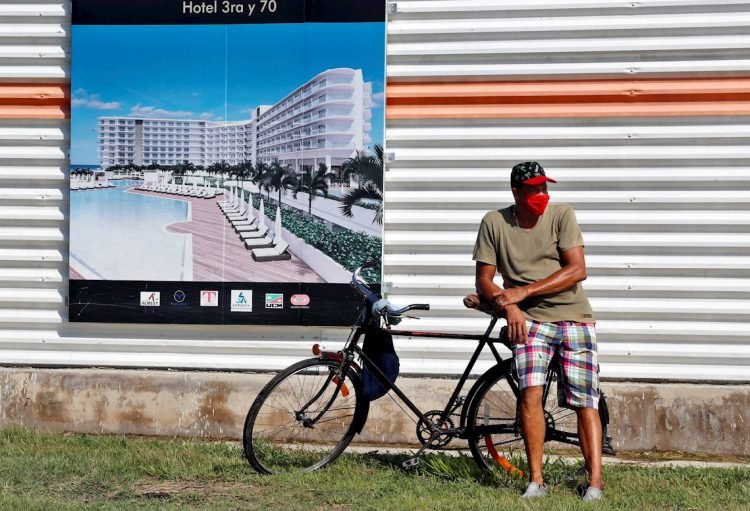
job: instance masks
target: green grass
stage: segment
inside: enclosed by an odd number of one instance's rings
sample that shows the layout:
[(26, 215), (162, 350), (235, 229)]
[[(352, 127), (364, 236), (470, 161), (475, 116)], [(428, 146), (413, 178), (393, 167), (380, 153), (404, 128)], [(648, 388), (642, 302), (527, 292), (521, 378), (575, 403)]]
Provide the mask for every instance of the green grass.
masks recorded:
[(398, 468), (405, 455), (347, 454), (325, 470), (303, 475), (259, 476), (248, 466), (238, 445), (178, 439), (151, 439), (105, 436), (45, 434), (21, 429), (0, 429), (0, 510), (185, 510), (201, 509), (316, 510), (476, 510), (535, 509), (546, 510), (587, 509), (660, 510), (750, 509), (750, 468), (665, 468), (612, 465), (605, 466), (606, 502), (596, 505), (583, 505), (576, 495), (575, 466), (558, 459), (546, 466), (546, 476), (553, 487), (551, 495), (542, 501), (524, 502), (518, 497), (525, 483), (501, 473), (494, 477), (481, 477), (470, 457), (433, 454), (426, 457), (424, 469), (417, 473), (407, 473)]

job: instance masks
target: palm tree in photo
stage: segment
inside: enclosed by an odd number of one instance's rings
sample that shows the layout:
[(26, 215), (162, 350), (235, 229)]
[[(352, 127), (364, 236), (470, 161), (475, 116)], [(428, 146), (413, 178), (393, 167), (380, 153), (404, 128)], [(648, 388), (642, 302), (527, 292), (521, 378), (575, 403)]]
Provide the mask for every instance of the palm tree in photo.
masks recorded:
[(287, 166), (282, 165), (278, 162), (273, 162), (268, 170), (265, 174), (263, 181), (263, 187), (269, 194), (270, 199), (270, 190), (274, 190), (278, 191), (278, 204), (281, 205), (282, 191), (295, 188), (298, 181), (296, 173)]
[(353, 189), (341, 198), (342, 204), (339, 208), (346, 218), (353, 218), (353, 207), (364, 200), (372, 200), (378, 203), (373, 221), (379, 224), (383, 224), (383, 196), (382, 191), (373, 181), (367, 181), (362, 187)]
[(265, 162), (258, 161), (255, 166), (252, 174), (251, 181), (257, 188), (259, 193), (262, 195), (262, 186), (264, 179), (265, 174), (269, 171), (269, 167)]
[(182, 162), (178, 163), (174, 166), (174, 172), (178, 175), (183, 176), (182, 184), (185, 184), (186, 180), (184, 176), (189, 172), (195, 172), (195, 167), (193, 163), (187, 160), (183, 160)]
[(357, 179), (358, 185), (360, 188), (362, 184), (362, 175), (361, 170), (366, 164), (367, 154), (363, 149), (356, 151), (355, 155), (344, 161), (341, 167), (341, 176), (342, 180), (349, 179), (353, 176)]
[[(252, 163), (246, 160), (235, 166), (235, 174), (240, 184), (240, 189), (244, 191), (244, 183), (246, 179), (251, 179), (254, 171)], [(244, 199), (244, 192), (243, 194), (243, 201)]]
[(351, 190), (341, 198), (342, 204), (339, 208), (346, 218), (353, 218), (353, 207), (366, 200), (375, 201), (377, 205), (373, 223), (383, 224), (383, 195), (382, 191), (383, 179), (383, 147), (377, 143), (373, 148), (373, 154), (362, 157), (362, 151), (358, 151), (354, 158), (347, 160), (344, 165), (351, 162), (350, 167), (356, 167), (360, 186)]
[(308, 194), (308, 214), (312, 216), (311, 210), (313, 198), (319, 194), (327, 199), (329, 187), (328, 181), (336, 176), (335, 173), (329, 172), (328, 168), (325, 163), (319, 163), (317, 171), (313, 175), (310, 169), (306, 169), (298, 181), (298, 183), (294, 190), (295, 199), (300, 191)]
[(180, 176), (180, 185), (184, 184), (184, 179), (183, 177), (185, 172), (184, 168), (180, 165), (179, 164), (174, 166), (171, 170), (173, 178), (173, 183), (177, 185), (177, 182), (176, 177)]
[(214, 174), (219, 175), (221, 171), (221, 167), (219, 163), (218, 162), (210, 165), (206, 169), (209, 174)]
[(204, 172), (201, 175), (204, 189), (205, 187), (206, 189), (206, 178), (205, 169), (203, 165), (194, 165), (193, 176), (194, 174), (194, 176), (200, 172)]
[(222, 186), (226, 178), (225, 176), (231, 171), (231, 167), (226, 161), (222, 160), (221, 162), (216, 162), (212, 164), (208, 167), (211, 171), (221, 176), (222, 182)]
[(342, 178), (348, 178), (351, 176), (356, 176), (358, 183), (358, 187), (363, 187), (365, 183), (369, 181), (375, 183), (378, 187), (382, 189), (383, 183), (383, 147), (379, 143), (373, 146), (372, 154), (365, 150), (357, 150), (353, 156), (344, 161), (341, 168)]
[(371, 180), (377, 184), (382, 190), (383, 186), (384, 155), (384, 147), (380, 144), (374, 144), (372, 151), (373, 163), (374, 165), (370, 168), (373, 172), (372, 178)]

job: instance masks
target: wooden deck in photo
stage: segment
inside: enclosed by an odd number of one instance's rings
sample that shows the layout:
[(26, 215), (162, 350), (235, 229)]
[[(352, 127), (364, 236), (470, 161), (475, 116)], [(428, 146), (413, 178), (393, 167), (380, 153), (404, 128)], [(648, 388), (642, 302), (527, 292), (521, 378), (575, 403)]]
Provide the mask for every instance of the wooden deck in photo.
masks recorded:
[(161, 197), (167, 200), (181, 200), (191, 203), (192, 217), (190, 221), (171, 224), (167, 228), (168, 232), (188, 234), (192, 234), (193, 268), (193, 281), (234, 282), (284, 282), (321, 283), (325, 282), (321, 277), (293, 254), (291, 260), (259, 262), (253, 261), (250, 249), (246, 248), (216, 203), (224, 200), (222, 194), (212, 199), (179, 196), (170, 194), (150, 192), (131, 189), (130, 193)]

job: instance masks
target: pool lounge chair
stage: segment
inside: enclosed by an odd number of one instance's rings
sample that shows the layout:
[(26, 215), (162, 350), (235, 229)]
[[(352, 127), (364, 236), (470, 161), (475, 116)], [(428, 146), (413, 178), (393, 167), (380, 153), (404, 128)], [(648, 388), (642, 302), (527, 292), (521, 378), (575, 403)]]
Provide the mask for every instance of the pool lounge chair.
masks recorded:
[(234, 189), (226, 191), (228, 192), (224, 194), (224, 200), (217, 202), (218, 206), (223, 209), (230, 207), (235, 207), (235, 203), (238, 201), (239, 197), (234, 191)]
[(257, 221), (255, 217), (252, 214), (249, 208), (247, 212), (243, 217), (244, 218), (234, 220), (230, 220), (230, 224), (235, 228), (250, 225), (254, 225)]
[(287, 251), (288, 247), (288, 243), (281, 239), (277, 244), (274, 239), (274, 244), (271, 248), (252, 249), (251, 253), (254, 260), (260, 262), (283, 260), (287, 260), (291, 259), (291, 254)]
[(259, 225), (256, 219), (254, 217), (251, 221), (243, 222), (232, 223), (233, 226), (236, 233), (240, 234), (246, 232), (253, 232), (259, 230)]
[(239, 211), (241, 205), (241, 201), (237, 198), (238, 199), (232, 200), (227, 204), (218, 203), (220, 208), (226, 214), (228, 214)]
[(240, 238), (244, 241), (250, 239), (256, 239), (265, 237), (269, 229), (267, 225), (261, 225), (259, 228), (253, 231), (245, 231), (239, 232)]
[(266, 236), (262, 238), (245, 239), (244, 241), (246, 248), (251, 249), (255, 249), (270, 248), (274, 246), (274, 239), (270, 237)]
[(251, 223), (255, 221), (255, 218), (252, 212), (252, 208), (250, 204), (246, 204), (243, 212), (236, 214), (226, 214), (227, 218), (232, 225), (240, 225), (244, 223)]
[(225, 212), (225, 215), (230, 222), (238, 220), (243, 220), (247, 219), (248, 215), (249, 208), (247, 204), (243, 202), (240, 208), (237, 212)]

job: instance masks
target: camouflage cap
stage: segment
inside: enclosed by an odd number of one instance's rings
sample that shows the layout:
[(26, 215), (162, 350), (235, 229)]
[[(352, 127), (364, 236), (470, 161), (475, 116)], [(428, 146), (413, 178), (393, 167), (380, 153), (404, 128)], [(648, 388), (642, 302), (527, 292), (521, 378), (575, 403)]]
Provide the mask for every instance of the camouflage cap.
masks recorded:
[(557, 181), (546, 176), (544, 169), (538, 162), (530, 161), (516, 164), (512, 169), (510, 183), (512, 188), (518, 188), (525, 184), (533, 186), (549, 181), (549, 182), (556, 183)]

